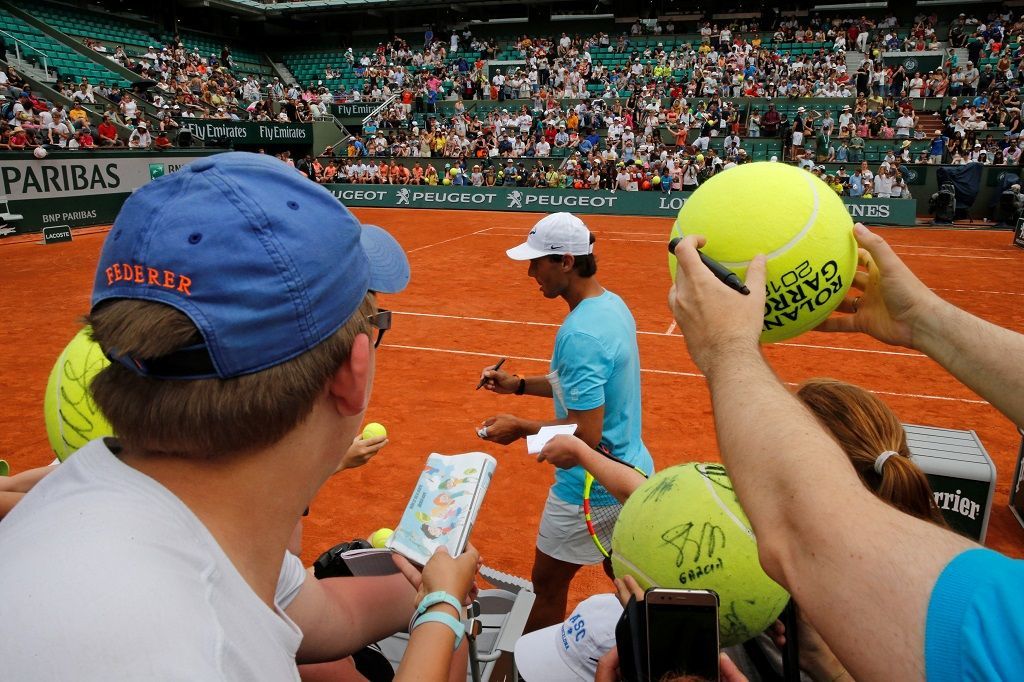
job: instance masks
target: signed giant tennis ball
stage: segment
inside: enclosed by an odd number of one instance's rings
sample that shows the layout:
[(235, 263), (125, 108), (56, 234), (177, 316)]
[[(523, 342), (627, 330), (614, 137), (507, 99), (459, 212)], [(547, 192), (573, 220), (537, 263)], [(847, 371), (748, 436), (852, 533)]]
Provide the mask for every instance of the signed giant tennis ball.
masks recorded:
[[(751, 259), (759, 253), (767, 256), (767, 295), (761, 341), (766, 343), (785, 340), (812, 329), (825, 319), (844, 298), (857, 266), (857, 246), (853, 234), (853, 222), (841, 199), (822, 181), (807, 171), (786, 164), (761, 162), (740, 165), (713, 176), (685, 201), (673, 226), (670, 239), (699, 233), (708, 239), (702, 252), (735, 272), (743, 280)], [(676, 272), (676, 258), (669, 254), (669, 269), (674, 280)]]
[(373, 422), (366, 425), (362, 431), (361, 438), (364, 440), (387, 436), (387, 432), (384, 426), (379, 423)]
[(723, 466), (711, 463), (689, 463), (665, 469), (653, 476), (630, 495), (620, 514), (613, 533), (611, 560), (616, 578), (631, 574), (645, 589), (654, 586), (669, 588), (714, 590), (720, 597), (720, 631), (722, 647), (742, 643), (766, 629), (777, 619), (790, 597), (785, 590), (766, 575), (759, 564), (756, 541)]
[(79, 448), (94, 438), (112, 435), (113, 429), (94, 403), (89, 387), (92, 379), (110, 363), (100, 348), (90, 337), (90, 327), (85, 327), (77, 333), (64, 349), (51, 370), (47, 383), (44, 401), (44, 414), (48, 438), (51, 446), (59, 459), (63, 461)]

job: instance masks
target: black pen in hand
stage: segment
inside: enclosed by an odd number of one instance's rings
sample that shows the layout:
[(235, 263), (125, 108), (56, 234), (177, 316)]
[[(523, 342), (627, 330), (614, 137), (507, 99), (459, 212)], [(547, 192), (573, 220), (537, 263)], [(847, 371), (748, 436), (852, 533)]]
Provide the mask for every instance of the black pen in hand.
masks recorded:
[[(743, 283), (736, 274), (713, 259), (698, 250), (699, 255), (701, 260), (708, 269), (721, 281), (734, 290), (744, 295), (749, 295), (749, 290)], [(669, 252), (674, 254), (675, 248), (683, 238), (675, 237), (669, 242), (668, 247)]]
[[(498, 371), (507, 358), (501, 358), (494, 367), (492, 371)], [(482, 378), (475, 389), (478, 390), (483, 387), (486, 382), (486, 378)]]

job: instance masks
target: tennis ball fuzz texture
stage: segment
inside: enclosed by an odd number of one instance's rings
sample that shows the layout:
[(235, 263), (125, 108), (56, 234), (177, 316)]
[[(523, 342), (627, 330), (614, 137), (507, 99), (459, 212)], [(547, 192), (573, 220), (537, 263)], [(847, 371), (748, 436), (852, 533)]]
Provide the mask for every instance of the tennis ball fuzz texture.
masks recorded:
[[(840, 197), (822, 181), (807, 171), (786, 164), (760, 162), (740, 165), (712, 177), (688, 198), (680, 210), (669, 238), (698, 234), (708, 238), (703, 253), (731, 270), (744, 280), (749, 262), (759, 253), (767, 256), (766, 302), (761, 341), (767, 343), (788, 339), (814, 328), (830, 314), (844, 298), (857, 267), (857, 245), (853, 235), (853, 222)], [(670, 275), (675, 279), (677, 262), (674, 254), (669, 254)]]
[(364, 440), (387, 436), (387, 432), (384, 426), (379, 423), (373, 422), (366, 425), (362, 431), (361, 438)]
[(389, 528), (381, 528), (371, 534), (369, 541), (374, 548), (385, 548), (387, 542), (392, 536), (394, 531)]
[(89, 388), (93, 378), (110, 363), (99, 346), (90, 337), (90, 327), (85, 327), (77, 333), (61, 353), (49, 374), (44, 401), (44, 415), (48, 439), (57, 457), (63, 461), (81, 447), (91, 440), (113, 434), (113, 428), (95, 405)]
[(630, 495), (621, 512), (613, 533), (611, 560), (615, 577), (633, 576), (644, 589), (654, 586), (669, 588), (714, 590), (720, 597), (720, 634), (722, 647), (743, 643), (768, 628), (778, 617), (789, 599), (785, 590), (765, 574), (759, 563), (757, 547), (749, 522), (738, 502), (724, 467), (714, 463), (689, 463), (665, 469), (653, 476)]

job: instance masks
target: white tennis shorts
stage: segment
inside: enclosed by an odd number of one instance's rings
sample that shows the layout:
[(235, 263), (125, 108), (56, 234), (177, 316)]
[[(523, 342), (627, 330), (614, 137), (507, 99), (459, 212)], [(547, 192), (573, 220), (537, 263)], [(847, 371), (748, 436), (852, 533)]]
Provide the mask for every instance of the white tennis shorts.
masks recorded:
[[(582, 505), (573, 505), (562, 500), (549, 490), (542, 517), (536, 545), (541, 552), (558, 560), (579, 565), (600, 564), (605, 558), (597, 548), (587, 528)], [(604, 523), (614, 525), (614, 519)]]

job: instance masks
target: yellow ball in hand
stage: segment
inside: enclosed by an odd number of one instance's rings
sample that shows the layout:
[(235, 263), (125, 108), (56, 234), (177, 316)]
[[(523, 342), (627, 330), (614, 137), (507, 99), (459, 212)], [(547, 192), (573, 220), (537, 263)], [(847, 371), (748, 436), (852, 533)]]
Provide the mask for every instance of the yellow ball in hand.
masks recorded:
[(361, 438), (364, 440), (372, 439), (387, 436), (387, 432), (384, 426), (379, 423), (373, 422), (366, 425), (362, 431)]
[(393, 530), (389, 528), (381, 528), (374, 532), (369, 539), (371, 545), (375, 548), (385, 548), (387, 542), (393, 534)]

